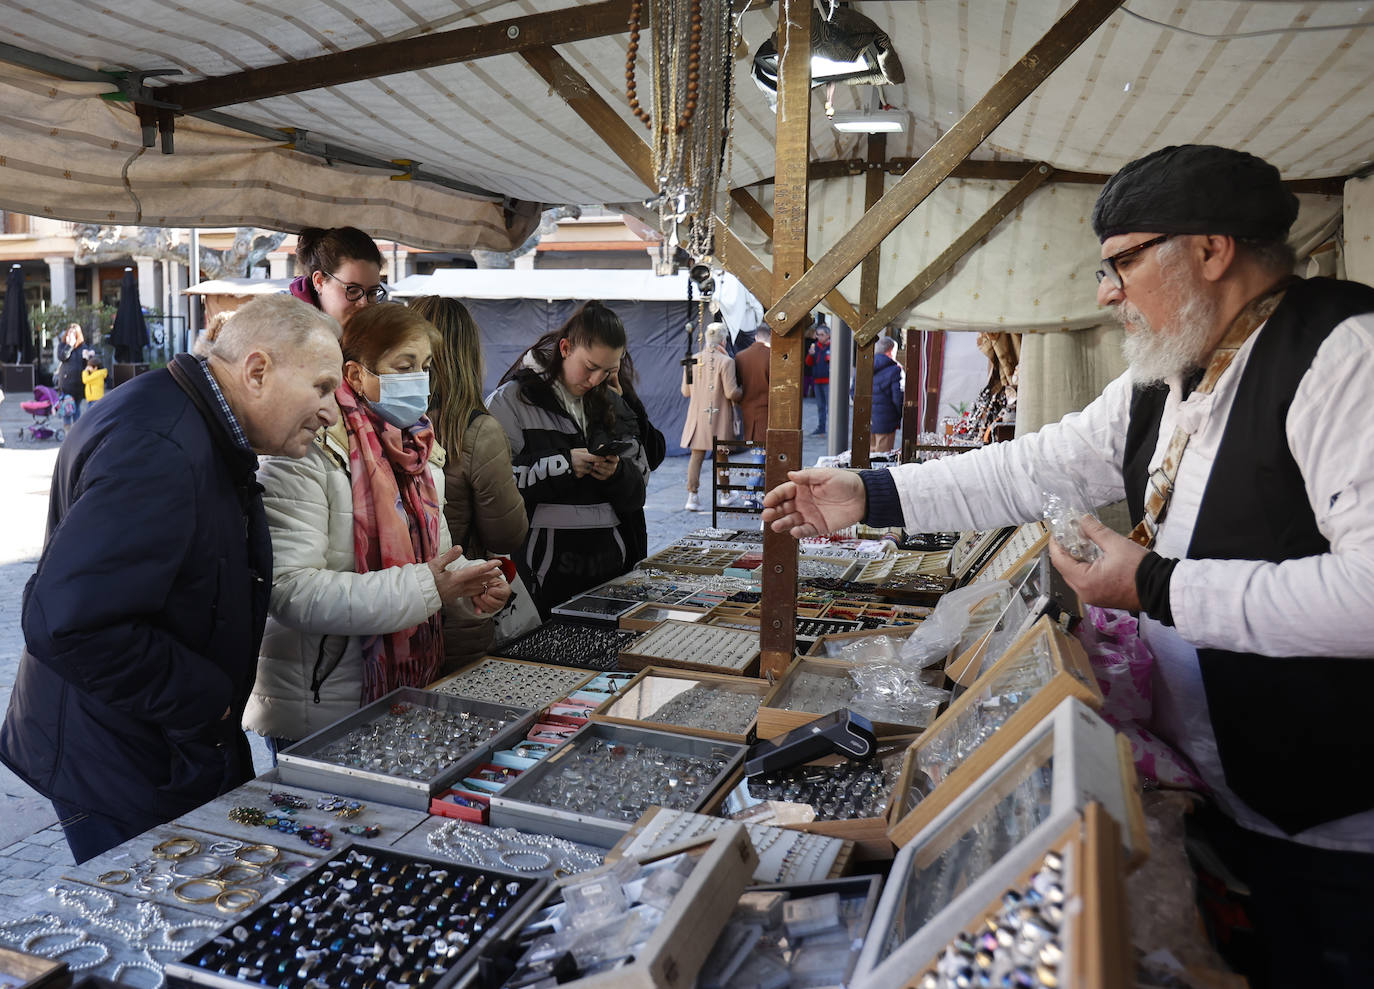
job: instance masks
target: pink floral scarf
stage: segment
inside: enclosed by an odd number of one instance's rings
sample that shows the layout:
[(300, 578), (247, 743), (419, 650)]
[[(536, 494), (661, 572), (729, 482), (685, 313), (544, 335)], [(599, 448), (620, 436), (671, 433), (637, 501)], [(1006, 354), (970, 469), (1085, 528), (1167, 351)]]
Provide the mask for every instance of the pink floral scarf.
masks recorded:
[[(335, 393), (348, 435), (354, 524), (355, 564), (360, 574), (413, 563), (426, 563), (437, 556), (442, 515), (435, 484), (427, 465), (435, 438), (427, 419), (403, 431), (379, 419), (345, 382)], [(365, 636), (361, 644), (364, 658), (362, 704), (368, 703), (401, 686), (423, 687), (433, 681), (443, 657), (442, 618), (438, 611), (421, 624), (389, 634)]]

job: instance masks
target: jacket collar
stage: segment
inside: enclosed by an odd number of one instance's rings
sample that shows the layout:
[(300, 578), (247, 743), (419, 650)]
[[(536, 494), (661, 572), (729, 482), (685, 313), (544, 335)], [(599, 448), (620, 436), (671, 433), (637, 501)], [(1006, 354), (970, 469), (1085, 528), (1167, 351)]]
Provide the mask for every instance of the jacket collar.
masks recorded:
[(254, 476), (257, 468), (257, 454), (239, 445), (234, 436), (217, 397), (206, 378), (207, 370), (199, 360), (190, 354), (177, 354), (169, 364), (168, 370), (174, 381), (187, 396), (205, 421), (212, 437), (226, 462), (238, 473)]

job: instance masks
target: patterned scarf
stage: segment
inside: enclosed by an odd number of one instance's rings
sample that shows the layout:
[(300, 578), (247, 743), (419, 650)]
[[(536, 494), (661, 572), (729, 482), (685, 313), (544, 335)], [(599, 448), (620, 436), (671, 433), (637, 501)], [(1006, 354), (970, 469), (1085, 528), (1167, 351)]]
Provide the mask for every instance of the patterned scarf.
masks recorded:
[[(378, 418), (345, 382), (335, 393), (348, 435), (354, 523), (355, 562), (358, 573), (373, 572), (410, 563), (426, 563), (438, 555), (441, 510), (428, 464), (435, 437), (427, 419), (403, 431)], [(401, 686), (424, 687), (434, 680), (443, 656), (442, 614), (437, 612), (417, 626), (384, 635), (363, 637), (363, 705)]]

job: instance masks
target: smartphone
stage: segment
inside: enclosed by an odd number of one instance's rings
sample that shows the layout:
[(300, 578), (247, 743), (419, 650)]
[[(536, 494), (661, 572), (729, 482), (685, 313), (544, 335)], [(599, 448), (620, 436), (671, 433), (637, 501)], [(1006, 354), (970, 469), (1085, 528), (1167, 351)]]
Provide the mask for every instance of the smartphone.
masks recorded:
[(615, 456), (619, 456), (629, 451), (633, 445), (633, 441), (627, 440), (614, 440), (605, 443), (595, 449), (589, 451), (592, 455), (600, 457)]

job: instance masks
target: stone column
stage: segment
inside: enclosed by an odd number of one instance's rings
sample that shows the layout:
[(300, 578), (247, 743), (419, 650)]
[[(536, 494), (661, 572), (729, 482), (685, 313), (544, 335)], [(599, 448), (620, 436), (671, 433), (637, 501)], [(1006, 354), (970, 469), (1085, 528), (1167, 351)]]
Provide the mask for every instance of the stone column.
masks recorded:
[(268, 254), (269, 278), (274, 279), (293, 278), (295, 258), (293, 254), (283, 252)]
[(169, 265), (170, 275), (170, 291), (172, 314), (183, 318), (174, 321), (173, 325), (177, 338), (177, 352), (188, 352), (191, 339), (187, 339), (187, 333), (189, 308), (187, 304), (187, 297), (183, 294), (188, 285), (188, 266), (172, 261)]
[(161, 309), (163, 304), (163, 294), (161, 265), (157, 259), (149, 257), (135, 257), (137, 269), (140, 303), (144, 309)]
[(74, 308), (76, 299), (75, 290), (75, 265), (72, 256), (44, 257), (44, 261), (49, 265), (51, 288), (51, 305)]

